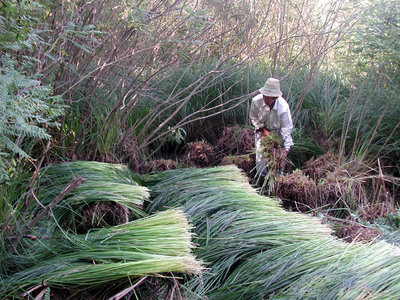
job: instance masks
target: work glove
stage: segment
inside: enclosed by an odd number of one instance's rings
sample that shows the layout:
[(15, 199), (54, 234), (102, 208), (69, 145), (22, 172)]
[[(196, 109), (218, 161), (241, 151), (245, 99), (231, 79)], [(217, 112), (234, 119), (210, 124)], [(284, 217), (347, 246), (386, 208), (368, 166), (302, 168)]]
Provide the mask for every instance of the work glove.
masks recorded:
[(254, 131), (255, 133), (259, 133), (263, 131), (264, 128), (265, 130), (265, 127), (261, 127), (259, 128)]
[(265, 127), (262, 127), (257, 129), (256, 128), (255, 133), (259, 133), (261, 136), (261, 137), (270, 135), (271, 133), (271, 131)]

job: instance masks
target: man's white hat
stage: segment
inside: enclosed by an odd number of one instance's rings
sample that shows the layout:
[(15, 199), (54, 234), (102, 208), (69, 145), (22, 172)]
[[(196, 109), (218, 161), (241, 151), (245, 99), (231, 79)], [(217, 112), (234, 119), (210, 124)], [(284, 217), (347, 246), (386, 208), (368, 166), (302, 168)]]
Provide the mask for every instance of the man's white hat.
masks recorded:
[(259, 89), (259, 92), (264, 95), (266, 96), (273, 97), (278, 97), (282, 96), (282, 92), (280, 90), (280, 82), (278, 79), (272, 78), (268, 78), (268, 79), (263, 87)]

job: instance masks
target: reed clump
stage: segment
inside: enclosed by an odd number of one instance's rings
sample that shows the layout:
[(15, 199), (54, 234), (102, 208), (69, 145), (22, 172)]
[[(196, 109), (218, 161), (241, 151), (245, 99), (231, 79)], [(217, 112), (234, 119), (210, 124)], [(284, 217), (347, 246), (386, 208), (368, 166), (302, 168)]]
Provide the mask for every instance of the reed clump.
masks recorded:
[(211, 165), (215, 162), (215, 151), (213, 146), (204, 141), (199, 141), (197, 142), (189, 143), (185, 152), (182, 156), (181, 161), (185, 164), (194, 167), (207, 167)]
[(40, 284), (44, 286), (63, 288), (70, 287), (85, 289), (115, 282), (128, 282), (132, 279), (145, 276), (163, 276), (160, 274), (170, 272), (198, 274), (202, 271), (202, 264), (191, 254), (193, 249), (191, 227), (182, 211), (178, 209), (171, 209), (149, 217), (140, 219), (109, 228), (103, 228), (79, 235), (67, 233), (55, 236), (50, 240), (38, 241), (35, 246), (40, 248), (35, 254), (35, 264), (2, 280), (1, 297), (9, 297)]
[(302, 170), (295, 170), (295, 171), (285, 176), (278, 178), (277, 181), (275, 191), (275, 195), (284, 201), (286, 207), (290, 207), (298, 209), (300, 211), (309, 211), (318, 207), (322, 207), (324, 205), (319, 201), (316, 183), (304, 174)]
[(237, 126), (231, 127), (224, 127), (220, 137), (217, 141), (216, 145), (220, 152), (226, 155), (232, 154), (239, 155), (245, 155), (254, 149), (254, 131), (250, 128), (244, 128)]

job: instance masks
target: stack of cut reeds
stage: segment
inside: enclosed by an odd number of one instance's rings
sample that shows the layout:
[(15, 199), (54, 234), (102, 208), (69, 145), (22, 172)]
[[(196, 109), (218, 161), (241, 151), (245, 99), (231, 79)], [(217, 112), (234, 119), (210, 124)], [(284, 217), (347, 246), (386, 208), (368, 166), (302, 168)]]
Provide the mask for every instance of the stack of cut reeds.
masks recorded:
[[(192, 253), (192, 228), (183, 212), (179, 209), (172, 209), (150, 216), (142, 210), (143, 202), (149, 198), (148, 188), (138, 185), (135, 181), (135, 175), (124, 166), (93, 162), (71, 162), (47, 167), (41, 174), (41, 184), (37, 194), (43, 205), (48, 205), (74, 176), (79, 174), (85, 178), (84, 182), (73, 190), (57, 205), (51, 211), (50, 217), (46, 217), (23, 235), (30, 238), (21, 238), (20, 242), (8, 256), (0, 258), (1, 271), (0, 282), (0, 298), (18, 297), (28, 290), (32, 291), (39, 288), (55, 287), (59, 288), (70, 287), (77, 291), (95, 287), (111, 286), (117, 281), (121, 287), (124, 283), (132, 285), (143, 276), (159, 277), (166, 273), (200, 273), (202, 269), (201, 262), (196, 260)], [(71, 224), (71, 220), (79, 214), (79, 209), (89, 203), (107, 201), (118, 203), (133, 211), (137, 219), (120, 225), (90, 230), (84, 234), (77, 234)], [(27, 215), (34, 216), (41, 212), (39, 206), (31, 208)]]
[[(138, 184), (135, 180), (135, 174), (130, 171), (126, 166), (122, 165), (97, 162), (75, 161), (54, 165), (50, 165), (41, 171), (40, 180), (40, 185), (37, 195), (43, 205), (49, 205), (75, 175), (80, 175), (86, 180), (74, 189), (57, 205), (57, 209), (53, 213), (57, 224), (68, 223), (68, 227), (73, 227), (83, 209), (88, 207), (94, 203), (110, 203), (122, 206), (132, 218), (138, 218), (146, 215), (142, 209), (144, 201), (148, 200), (149, 192), (147, 188)], [(33, 203), (33, 214), (42, 208)], [(56, 223), (50, 220), (51, 225)]]
[(65, 233), (55, 237), (48, 241), (41, 241), (42, 245), (39, 251), (35, 253), (36, 264), (31, 267), (16, 273), (2, 280), (1, 297), (17, 294), (29, 288), (38, 285), (56, 287), (94, 287), (112, 283), (117, 280), (126, 282), (145, 275), (160, 276), (159, 274), (167, 272), (190, 273), (200, 273), (202, 268), (200, 262), (191, 254), (192, 248), (190, 227), (183, 212), (177, 209), (171, 209), (146, 218), (139, 219), (131, 222), (108, 228), (104, 228), (79, 235)]
[[(39, 248), (33, 252), (29, 264), (2, 278), (2, 297), (13, 296), (35, 285), (62, 287), (70, 286), (91, 287), (122, 280), (130, 280), (131, 284), (141, 276), (166, 272), (200, 273), (202, 269), (201, 263), (192, 256), (191, 229), (189, 223), (193, 225), (195, 233), (193, 243), (200, 246), (194, 249), (194, 254), (206, 263), (207, 271), (200, 276), (187, 276), (183, 284), (187, 299), (251, 299), (274, 298), (299, 299), (362, 299), (367, 298), (400, 299), (400, 249), (383, 241), (367, 245), (359, 243), (348, 244), (334, 237), (330, 228), (317, 218), (283, 210), (276, 199), (262, 196), (249, 184), (245, 175), (235, 166), (223, 166), (209, 169), (179, 169), (143, 176), (128, 173), (128, 180), (137, 179), (151, 190), (152, 201), (144, 203), (145, 214), (157, 214), (113, 227), (93, 230), (84, 235), (71, 234), (61, 230), (59, 235), (31, 243)], [(66, 203), (83, 192), (78, 190), (65, 199)], [(46, 175), (54, 182), (62, 177)], [(123, 178), (116, 176), (113, 180), (124, 182)]]
[(348, 244), (332, 236), (330, 229), (317, 218), (282, 210), (277, 200), (259, 195), (235, 166), (225, 166), (209, 169), (186, 169), (170, 170), (147, 179), (154, 198), (149, 210), (151, 212), (161, 210), (165, 207), (182, 206), (195, 226), (197, 235), (196, 243), (201, 244), (194, 252), (209, 265), (210, 270), (204, 274), (201, 280), (194, 278), (187, 282), (188, 298), (205, 297), (209, 299), (250, 299), (273, 298), (304, 299), (356, 299), (373, 298), (396, 299), (400, 297), (400, 249), (384, 242), (367, 245), (359, 243)]

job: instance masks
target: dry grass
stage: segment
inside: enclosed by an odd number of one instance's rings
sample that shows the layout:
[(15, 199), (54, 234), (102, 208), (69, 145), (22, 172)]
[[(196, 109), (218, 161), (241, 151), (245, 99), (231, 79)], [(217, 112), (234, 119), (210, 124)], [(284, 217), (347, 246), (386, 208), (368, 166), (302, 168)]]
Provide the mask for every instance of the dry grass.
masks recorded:
[(220, 164), (221, 165), (231, 165), (231, 164), (235, 165), (246, 172), (247, 176), (251, 177), (251, 174), (255, 167), (255, 159), (254, 155), (251, 155), (247, 154), (249, 155), (231, 156), (227, 156), (223, 158)]
[(140, 172), (140, 163), (142, 162), (139, 156), (138, 148), (139, 146), (137, 139), (132, 138), (130, 139), (125, 139), (122, 144), (122, 150), (124, 154), (124, 158), (123, 159), (130, 168), (131, 169), (136, 172)]
[(317, 197), (317, 187), (314, 181), (307, 176), (300, 170), (296, 170), (292, 173), (281, 177), (277, 179), (275, 191), (276, 196), (280, 198), (284, 201), (285, 206), (296, 208), (301, 211), (308, 211), (317, 207), (321, 206), (321, 202), (320, 204)]
[(327, 173), (335, 171), (338, 167), (338, 161), (339, 159), (337, 155), (333, 153), (329, 152), (321, 156), (316, 159), (313, 158), (306, 162), (304, 167), (303, 170), (304, 174), (309, 176), (311, 178), (315, 179), (316, 182), (325, 177), (326, 177)]
[(356, 241), (360, 242), (367, 243), (371, 242), (376, 239), (381, 235), (378, 229), (363, 226), (355, 222), (352, 223), (344, 226), (340, 228), (341, 229), (337, 232), (337, 236), (347, 242), (351, 242)]
[(129, 221), (129, 212), (126, 208), (119, 204), (114, 202), (97, 202), (95, 203), (91, 203), (84, 207), (82, 209), (80, 213), (81, 216), (77, 218), (77, 223), (80, 223), (77, 227), (77, 233), (84, 233), (88, 232), (91, 228), (100, 228), (110, 226), (118, 225)]
[(238, 126), (233, 127), (225, 127), (221, 135), (221, 136), (217, 142), (217, 147), (219, 151), (226, 155), (227, 154), (236, 154), (243, 155), (247, 154), (255, 148), (254, 139), (254, 133), (252, 129), (248, 128), (242, 128)]
[(159, 160), (154, 160), (149, 163), (148, 166), (148, 172), (164, 171), (168, 170), (175, 169), (177, 168), (177, 164), (176, 161), (169, 159), (157, 159)]
[(211, 145), (203, 141), (195, 142), (187, 145), (187, 149), (181, 158), (182, 162), (190, 166), (197, 167), (206, 167), (212, 165), (215, 161), (215, 151)]

